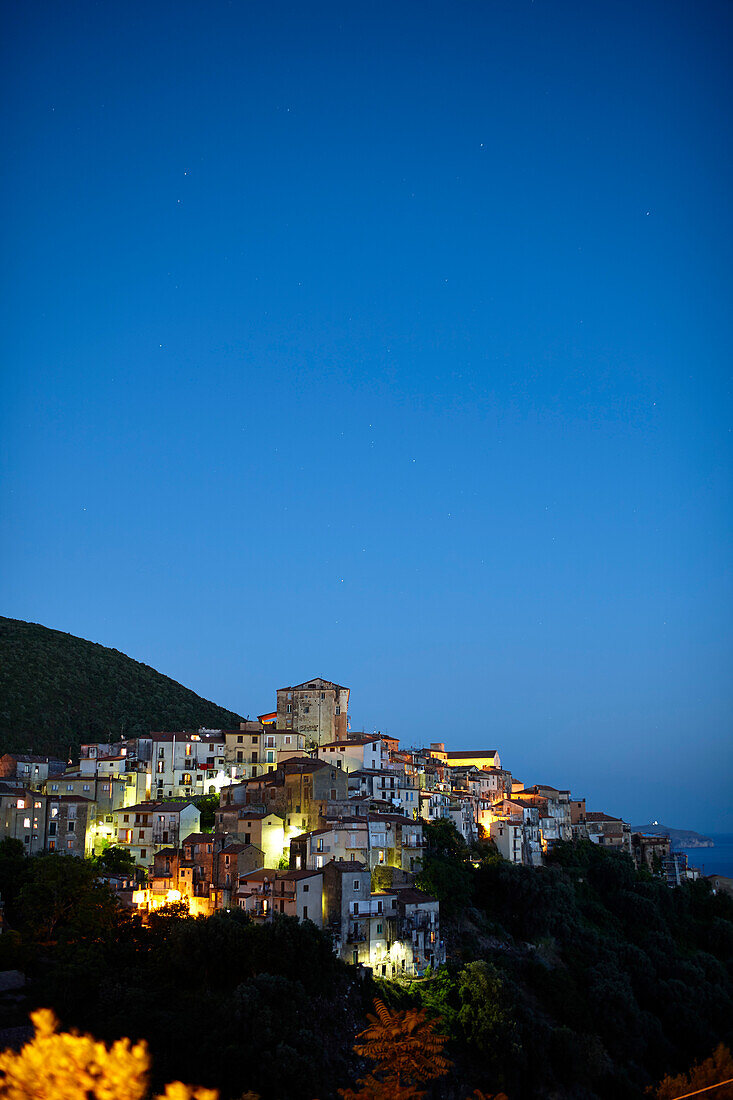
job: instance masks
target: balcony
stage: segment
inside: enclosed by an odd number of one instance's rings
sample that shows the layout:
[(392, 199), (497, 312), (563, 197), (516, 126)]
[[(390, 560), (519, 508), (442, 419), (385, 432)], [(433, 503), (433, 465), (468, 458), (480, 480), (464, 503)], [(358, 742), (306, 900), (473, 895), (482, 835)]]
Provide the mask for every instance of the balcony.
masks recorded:
[(365, 942), (367, 937), (364, 930), (357, 928), (347, 934), (347, 943), (352, 944)]

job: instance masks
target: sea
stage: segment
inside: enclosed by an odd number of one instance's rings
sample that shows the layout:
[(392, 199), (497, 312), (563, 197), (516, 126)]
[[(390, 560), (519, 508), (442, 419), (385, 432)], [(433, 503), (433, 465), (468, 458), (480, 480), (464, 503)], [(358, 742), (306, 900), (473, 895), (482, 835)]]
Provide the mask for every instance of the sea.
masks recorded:
[(678, 849), (688, 854), (688, 862), (690, 866), (698, 867), (703, 875), (717, 874), (733, 878), (733, 834), (716, 834), (707, 834), (714, 842), (715, 847), (693, 848), (686, 848)]

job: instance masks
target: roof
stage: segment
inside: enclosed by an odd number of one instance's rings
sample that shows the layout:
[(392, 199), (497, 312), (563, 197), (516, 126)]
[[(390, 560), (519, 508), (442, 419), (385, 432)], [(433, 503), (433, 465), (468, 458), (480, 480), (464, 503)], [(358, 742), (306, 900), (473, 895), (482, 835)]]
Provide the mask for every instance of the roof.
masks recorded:
[(263, 867), (239, 873), (239, 881), (250, 880), (260, 881), (266, 878), (274, 880), (278, 873), (278, 869), (274, 868), (269, 868)]
[(66, 764), (62, 761), (45, 756), (30, 754), (7, 753), (7, 755), (20, 762), (29, 763), (38, 763), (61, 764), (66, 768)]
[(423, 824), (402, 814), (382, 813), (377, 814), (369, 814), (367, 819), (371, 822), (386, 821), (394, 823), (408, 824), (412, 826), (421, 825)]
[(186, 845), (200, 843), (214, 843), (214, 834), (210, 833), (193, 833), (187, 835), (181, 842), (181, 846)]
[(199, 743), (203, 745), (222, 743), (226, 740), (222, 731), (217, 731), (212, 734), (207, 733), (189, 732), (181, 731), (179, 732), (151, 732), (148, 739), (159, 742), (165, 743), (174, 741)]
[(157, 802), (150, 801), (141, 803), (131, 806), (118, 808), (112, 811), (113, 813), (132, 812), (162, 812), (179, 813), (187, 807), (192, 806), (195, 808), (195, 804), (193, 800), (169, 800), (171, 801)]
[(343, 873), (361, 871), (366, 871), (366, 865), (362, 862), (355, 860), (333, 860), (325, 866), (332, 867)]
[(602, 812), (588, 811), (586, 814), (586, 822), (610, 822), (623, 823), (622, 819), (610, 816)]
[(326, 689), (335, 689), (341, 691), (350, 690), (336, 683), (319, 678), (314, 678), (303, 683), (278, 689), (278, 692), (283, 691)]
[(67, 795), (47, 794), (49, 801), (54, 802), (79, 803), (87, 803), (91, 804), (95, 800), (79, 795)]
[(278, 880), (283, 879), (291, 881), (322, 875), (322, 868), (310, 870), (306, 869), (296, 870), (290, 870), (278, 872), (276, 876)]
[(392, 891), (397, 894), (399, 902), (405, 904), (420, 904), (437, 902), (437, 899), (413, 887), (406, 888), (397, 888)]
[(264, 819), (271, 816), (280, 817), (271, 810), (260, 811), (262, 810), (251, 810), (240, 804), (233, 804), (218, 812), (227, 812), (233, 810), (237, 810), (239, 820), (247, 818), (253, 819)]
[(445, 752), (444, 755), (449, 759), (464, 759), (481, 758), (498, 755), (498, 749), (488, 749), (486, 750), (456, 751)]
[(383, 740), (379, 735), (360, 735), (362, 736), (351, 737), (347, 740), (333, 741), (319, 746), (319, 750), (327, 748), (336, 748), (345, 749), (349, 746), (362, 746)]
[(286, 774), (294, 774), (297, 772), (303, 772), (319, 770), (328, 765), (326, 761), (306, 756), (290, 758), (281, 762), (279, 767), (283, 769)]
[(26, 791), (26, 788), (19, 784), (8, 783), (8, 782), (4, 780), (0, 782), (0, 795), (9, 795), (16, 796), (21, 793)]

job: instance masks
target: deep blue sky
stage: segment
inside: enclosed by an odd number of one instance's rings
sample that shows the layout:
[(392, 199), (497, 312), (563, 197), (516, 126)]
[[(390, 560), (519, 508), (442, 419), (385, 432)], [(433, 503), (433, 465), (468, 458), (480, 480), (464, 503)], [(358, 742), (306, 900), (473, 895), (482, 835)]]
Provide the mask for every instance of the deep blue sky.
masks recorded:
[(570, 787), (598, 810), (707, 830), (733, 830), (731, 615), (731, 26), (731, 3), (620, 2), (327, 3), (53, 3), (6, 6), (4, 38), (2, 344), (2, 611), (116, 647), (245, 715), (271, 708), (276, 687), (322, 674), (352, 687), (353, 728), (385, 729), (411, 744), (443, 739), (450, 748), (497, 747), (518, 778)]

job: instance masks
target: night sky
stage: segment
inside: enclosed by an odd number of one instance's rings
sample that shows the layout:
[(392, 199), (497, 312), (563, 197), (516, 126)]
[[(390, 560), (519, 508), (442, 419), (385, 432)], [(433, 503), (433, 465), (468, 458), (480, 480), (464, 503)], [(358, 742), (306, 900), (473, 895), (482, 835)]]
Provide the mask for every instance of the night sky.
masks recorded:
[(731, 3), (513, 1), (458, 3), (85, 3), (33, 1), (4, 8), (2, 211), (2, 611), (116, 647), (245, 716), (273, 708), (275, 688), (319, 675), (351, 686), (352, 728), (385, 729), (409, 745), (441, 740), (450, 748), (495, 747), (518, 778), (572, 788), (592, 809), (706, 831), (732, 830), (731, 505), (731, 29)]

